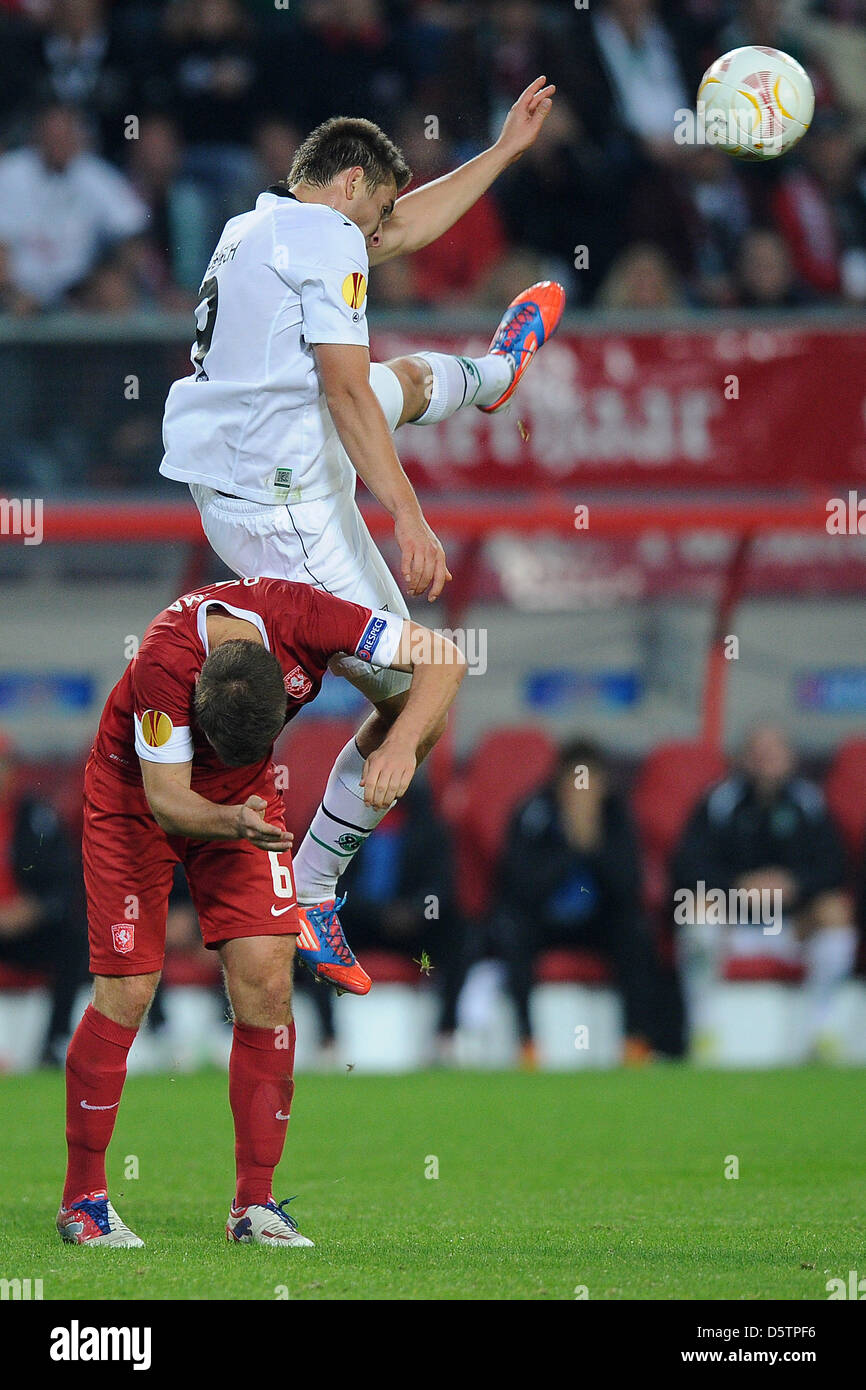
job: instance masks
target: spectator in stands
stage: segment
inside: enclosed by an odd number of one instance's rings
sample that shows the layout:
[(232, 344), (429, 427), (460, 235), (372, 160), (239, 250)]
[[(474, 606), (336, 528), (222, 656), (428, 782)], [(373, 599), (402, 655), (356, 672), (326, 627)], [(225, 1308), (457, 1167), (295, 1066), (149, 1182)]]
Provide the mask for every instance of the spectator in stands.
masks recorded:
[(438, 814), (424, 778), (414, 780), (406, 794), (377, 832), (364, 844), (340, 881), (340, 892), (347, 894), (347, 919), (351, 924), (353, 948), (362, 960), (371, 950), (396, 954), (419, 971), (426, 952), (433, 968), (431, 978), (441, 991), (440, 1034), (449, 1037), (456, 1027), (456, 1002), (462, 980), (463, 930), (454, 892), (452, 847), (448, 830)]
[(740, 245), (736, 269), (735, 291), (737, 304), (743, 307), (773, 309), (796, 307), (808, 302), (809, 297), (798, 283), (786, 243), (777, 232), (766, 228), (755, 228), (745, 235)]
[(297, 149), (303, 138), (301, 130), (289, 121), (277, 116), (267, 116), (256, 125), (252, 141), (253, 164), (249, 172), (249, 177), (241, 181), (230, 192), (227, 207), (227, 216), (237, 215), (254, 207), (258, 195), (273, 184), (285, 180), (291, 167)]
[(790, 0), (789, 13), (807, 54), (806, 67), (814, 77), (816, 58), (826, 75), (829, 90), (823, 94), (818, 88), (818, 106), (831, 102), (846, 112), (851, 122), (853, 140), (859, 152), (866, 150), (866, 85), (863, 81), (863, 73), (866, 68), (866, 7), (863, 0)]
[(123, 148), (125, 116), (141, 108), (141, 99), (154, 64), (148, 25), (140, 20), (148, 12), (145, 6), (121, 6), (101, 0), (51, 0), (37, 16), (5, 26), (0, 39), (3, 51), (0, 61), (0, 77), (5, 78), (0, 98), (0, 109), (11, 111), (37, 100), (45, 104), (56, 102), (77, 108), (99, 151), (117, 157)]
[(285, 109), (287, 74), (291, 74), (290, 101), (287, 112), (305, 131), (337, 113), (364, 115), (390, 131), (398, 111), (406, 102), (406, 83), (392, 43), (391, 29), (383, 0), (307, 0), (300, 13), (300, 22), (288, 28), (284, 40), (270, 39), (267, 72), (268, 99), (261, 102), (261, 108), (271, 112)]
[(90, 272), (106, 249), (142, 234), (147, 212), (125, 178), (106, 161), (86, 151), (81, 120), (75, 109), (62, 106), (45, 107), (37, 119), (33, 145), (0, 156), (0, 245), (7, 247), (12, 281), (16, 289), (43, 307), (57, 307), (67, 292)]
[(677, 157), (678, 151), (673, 139), (676, 111), (692, 106), (692, 99), (684, 80), (683, 65), (672, 36), (659, 14), (654, 0), (606, 0), (602, 5), (592, 7), (592, 31), (602, 83), (607, 89), (608, 106), (613, 122), (616, 118), (654, 164), (666, 164)]
[(154, 255), (154, 293), (164, 299), (173, 287), (179, 287), (193, 294), (197, 292), (213, 248), (211, 210), (208, 200), (198, 183), (183, 174), (183, 149), (177, 124), (165, 114), (152, 114), (141, 119), (137, 138), (128, 142), (126, 171), (132, 187), (148, 211), (148, 240)]
[[(265, 63), (255, 25), (238, 0), (178, 0), (166, 10), (165, 21), (167, 95), (186, 144), (185, 171), (197, 180), (211, 201), (211, 231), (209, 240), (214, 243), (226, 219), (225, 202), (234, 186), (250, 177), (252, 162), (249, 143), (259, 110), (270, 103)], [(283, 72), (283, 93), (288, 79)]]
[(698, 884), (727, 893), (732, 889), (779, 891), (784, 923), (778, 933), (763, 931), (764, 923), (726, 922), (713, 934), (699, 930), (692, 948), (689, 926), (681, 927), (687, 990), (693, 1021), (701, 1006), (691, 982), (707, 976), (707, 955), (776, 955), (782, 958), (803, 957), (810, 1003), (809, 1031), (812, 1044), (818, 1049), (838, 989), (852, 972), (857, 944), (852, 902), (846, 887), (844, 846), (818, 785), (796, 774), (796, 758), (787, 735), (776, 724), (761, 724), (751, 730), (743, 744), (739, 770), (712, 789), (696, 808), (684, 832), (673, 866), (674, 885), (699, 893)]
[[(497, 205), (491, 194), (486, 194), (445, 234), (409, 258), (413, 301), (421, 304), (457, 302), (463, 304), (472, 299), (484, 278), (504, 255), (506, 242)], [(452, 169), (459, 162), (444, 121), (430, 128), (422, 113), (416, 111), (408, 114), (398, 128), (396, 139), (414, 173), (411, 187), (429, 182)], [(428, 128), (435, 138), (427, 138)]]
[[(534, 144), (493, 189), (504, 219), (506, 231), (513, 245), (522, 244), (545, 257), (548, 267), (546, 275), (564, 282), (572, 295), (587, 303), (592, 298), (622, 241), (621, 228), (625, 210), (624, 186), (616, 167), (608, 163), (565, 98), (559, 96)], [(580, 259), (579, 247), (585, 248), (586, 254)]]
[(10, 741), (0, 734), (0, 966), (51, 977), (52, 1008), (43, 1050), (44, 1063), (60, 1066), (71, 1029), (70, 1015), (77, 987), (87, 979), (86, 941), (70, 842), (53, 807), (21, 787)]
[(624, 251), (614, 263), (599, 290), (596, 301), (599, 307), (618, 310), (655, 311), (676, 308), (684, 303), (683, 291), (674, 267), (662, 249), (650, 243), (636, 243)]
[(626, 802), (612, 789), (607, 761), (594, 743), (578, 738), (562, 747), (551, 783), (518, 808), (511, 821), (497, 877), (492, 939), (507, 967), (526, 1060), (532, 1062), (533, 1048), (529, 1001), (535, 962), (544, 951), (567, 948), (599, 952), (608, 960), (623, 999), (626, 1033), (625, 1061), (642, 1061), (649, 1057), (657, 964), (642, 906), (642, 873), (636, 834)]
[(707, 145), (690, 148), (682, 173), (681, 187), (680, 224), (691, 251), (690, 284), (695, 300), (700, 304), (724, 307), (732, 305), (736, 296), (735, 273), (740, 242), (750, 227), (752, 218), (750, 203), (734, 160), (714, 147)]
[(773, 207), (776, 223), (787, 243), (796, 273), (805, 284), (821, 296), (839, 296), (861, 301), (866, 300), (866, 174), (859, 166), (856, 148), (844, 118), (835, 111), (817, 112), (808, 136), (800, 148), (800, 161), (783, 174), (776, 188)]
[(730, 22), (721, 30), (719, 54), (745, 45), (762, 45), (774, 47), (792, 56), (802, 63), (807, 61), (798, 42), (796, 33), (788, 28), (786, 11), (789, 7), (780, 0), (737, 0)]

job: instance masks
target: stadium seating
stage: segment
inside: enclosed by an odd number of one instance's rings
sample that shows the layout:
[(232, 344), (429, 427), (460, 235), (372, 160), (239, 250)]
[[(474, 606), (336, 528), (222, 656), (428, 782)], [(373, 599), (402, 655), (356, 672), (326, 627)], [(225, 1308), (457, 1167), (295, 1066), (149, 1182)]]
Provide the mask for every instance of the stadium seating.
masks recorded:
[(647, 906), (655, 912), (662, 908), (669, 892), (669, 864), (679, 838), (696, 803), (712, 784), (725, 776), (726, 763), (722, 754), (713, 746), (692, 741), (672, 741), (661, 744), (651, 751), (642, 763), (632, 792), (632, 803), (640, 834), (644, 853), (645, 889)]
[(459, 811), (456, 818), (459, 831), (457, 847), (457, 890), (461, 908), (470, 919), (481, 918), (490, 906), (493, 873), (503, 848), (508, 822), (517, 805), (545, 782), (553, 770), (556, 756), (556, 744), (542, 728), (531, 725), (498, 728), (484, 735), (473, 751), (459, 780)]
[(836, 820), (844, 836), (851, 863), (856, 873), (860, 872), (866, 839), (866, 738), (853, 738), (843, 742), (837, 750), (825, 779), (825, 790), (830, 811)]
[(288, 827), (294, 834), (296, 848), (308, 828), (317, 808), (333, 764), (338, 754), (357, 729), (354, 721), (339, 719), (319, 719), (302, 714), (288, 729), (275, 747), (274, 762), (287, 768), (288, 784), (284, 794)]
[(556, 1070), (615, 1066), (621, 1059), (623, 1042), (622, 1009), (618, 994), (611, 987), (611, 972), (604, 958), (594, 952), (573, 950), (550, 950), (540, 956), (535, 967), (535, 983), (530, 1000), (530, 1013), (540, 1066)]

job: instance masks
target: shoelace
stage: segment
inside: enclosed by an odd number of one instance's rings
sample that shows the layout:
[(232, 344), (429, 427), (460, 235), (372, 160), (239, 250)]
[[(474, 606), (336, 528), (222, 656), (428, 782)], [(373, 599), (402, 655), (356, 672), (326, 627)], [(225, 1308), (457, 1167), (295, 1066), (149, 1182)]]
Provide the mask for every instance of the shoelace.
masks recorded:
[(499, 345), (500, 349), (506, 351), (514, 351), (514, 341), (521, 331), (530, 324), (538, 311), (536, 306), (530, 302), (521, 307), (503, 331), (502, 339)]
[(330, 909), (318, 909), (316, 924), (320, 928), (327, 943), (344, 964), (348, 966), (352, 965), (352, 953), (346, 941), (336, 915), (346, 902), (346, 895), (336, 900)]
[(84, 1199), (75, 1204), (74, 1210), (83, 1212), (91, 1217), (106, 1236), (111, 1233), (111, 1225), (107, 1199), (101, 1199), (97, 1201), (90, 1199)]
[(293, 1218), (283, 1209), (296, 1197), (291, 1197), (282, 1201), (278, 1204), (272, 1201), (268, 1205), (269, 1209), (272, 1209), (289, 1228), (295, 1232), (298, 1232), (298, 1227)]

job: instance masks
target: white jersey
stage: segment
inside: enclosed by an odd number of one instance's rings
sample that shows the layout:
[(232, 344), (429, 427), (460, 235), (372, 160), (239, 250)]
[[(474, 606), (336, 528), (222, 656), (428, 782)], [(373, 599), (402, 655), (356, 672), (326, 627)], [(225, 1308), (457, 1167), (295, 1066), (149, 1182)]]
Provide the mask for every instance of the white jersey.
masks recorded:
[(322, 394), (313, 351), (315, 343), (369, 345), (366, 312), (368, 261), (364, 235), (354, 223), (327, 205), (299, 201), (278, 186), (258, 196), (255, 209), (228, 221), (206, 271), (196, 315), (197, 336), (190, 355), (196, 372), (175, 382), (168, 393), (163, 424), (164, 457), (160, 469), (164, 477), (205, 486), (251, 501), (271, 504), (315, 500), (354, 488), (355, 478)]

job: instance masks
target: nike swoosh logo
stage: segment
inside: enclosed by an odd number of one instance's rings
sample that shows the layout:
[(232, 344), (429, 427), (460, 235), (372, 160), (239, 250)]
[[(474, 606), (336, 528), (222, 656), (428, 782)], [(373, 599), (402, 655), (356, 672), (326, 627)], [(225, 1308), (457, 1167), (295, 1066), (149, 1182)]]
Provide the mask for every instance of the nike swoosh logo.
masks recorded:
[(277, 917), (284, 914), (293, 908), (296, 905), (293, 903), (288, 906), (278, 910), (273, 904), (271, 910), (271, 916)]
[(119, 1101), (109, 1105), (91, 1105), (83, 1100), (80, 1103), (81, 1108), (94, 1111), (106, 1111), (115, 1108), (119, 1105)]
[(275, 1118), (278, 1120), (283, 1120), (288, 1121), (290, 1118), (290, 1114), (285, 1114), (278, 1110), (275, 1114)]

